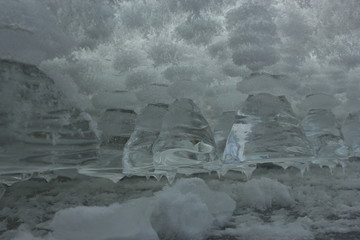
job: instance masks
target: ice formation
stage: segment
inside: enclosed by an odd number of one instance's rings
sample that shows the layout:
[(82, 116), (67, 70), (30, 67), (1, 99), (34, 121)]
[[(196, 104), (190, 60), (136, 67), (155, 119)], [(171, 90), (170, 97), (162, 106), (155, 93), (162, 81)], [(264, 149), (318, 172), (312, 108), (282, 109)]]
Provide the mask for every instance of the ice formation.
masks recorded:
[(275, 162), (279, 161), (287, 163), (301, 158), (304, 160), (312, 156), (310, 146), (299, 125), (299, 121), (294, 114), (290, 104), (284, 96), (275, 96), (263, 93), (264, 94), (250, 95), (236, 117), (236, 121), (232, 128), (228, 138), (227, 143), (222, 159), (223, 162), (233, 164), (233, 163), (254, 162), (266, 162), (269, 160)]
[(99, 128), (102, 133), (103, 142), (106, 144), (113, 144), (124, 145), (129, 138), (135, 127), (135, 120), (137, 115), (133, 110), (123, 109), (105, 109), (107, 110), (103, 113), (99, 122)]
[[(227, 2), (209, 1), (150, 0), (86, 2), (75, 0), (64, 3), (58, 0), (40, 1), (20, 0), (14, 3), (0, 2), (0, 28), (1, 42), (0, 56), (1, 60), (0, 147), (1, 158), (2, 178), (8, 179), (7, 173), (15, 174), (16, 179), (28, 179), (33, 172), (49, 171), (61, 167), (77, 168), (81, 173), (120, 179), (127, 174), (149, 176), (139, 168), (150, 168), (159, 175), (216, 171), (222, 174), (229, 170), (261, 161), (276, 162), (285, 166), (324, 159), (333, 159), (359, 156), (359, 141), (356, 135), (359, 85), (359, 57), (357, 17), (358, 3), (353, 0), (343, 4), (333, 1), (262, 1), (236, 0)], [(149, 107), (170, 105), (166, 113), (151, 117)], [(153, 130), (145, 129), (145, 119), (157, 121)], [(148, 135), (143, 143), (137, 142), (146, 131)], [(18, 159), (28, 159), (16, 165)], [(35, 78), (42, 79), (37, 86)]]
[(349, 153), (348, 148), (342, 138), (342, 135), (340, 131), (340, 127), (336, 119), (334, 114), (330, 110), (326, 109), (310, 109), (307, 115), (302, 122), (302, 126), (304, 130), (307, 137), (311, 143), (313, 149), (314, 155), (318, 158), (328, 158), (339, 159), (348, 157)]
[(189, 99), (179, 99), (170, 105), (168, 110), (164, 116), (159, 136), (153, 145), (152, 149), (156, 170), (163, 170), (176, 173), (177, 172), (191, 174), (197, 167), (201, 168), (204, 163), (216, 160), (216, 149), (213, 134), (208, 123), (201, 113), (199, 108), (195, 105), (193, 101)]
[(81, 166), (88, 164), (93, 164), (98, 161), (99, 136), (96, 123), (89, 114), (65, 105), (62, 101), (62, 97), (56, 89), (54, 82), (35, 66), (11, 61), (1, 60), (0, 65), (1, 83), (1, 128), (4, 133), (1, 136), (1, 181), (8, 184), (18, 181), (29, 176), (34, 172), (40, 172), (50, 170)]
[(160, 133), (164, 115), (165, 115), (169, 106), (162, 104), (149, 104), (139, 115), (136, 120), (135, 128), (124, 148), (123, 165), (124, 169), (124, 173), (128, 174), (132, 173), (136, 175), (149, 175), (154, 172), (153, 156), (152, 151), (152, 147)]
[(236, 113), (235, 111), (230, 111), (226, 112), (223, 112), (218, 120), (218, 121), (214, 129), (214, 137), (216, 144), (218, 152), (218, 153), (222, 153), (224, 151), (226, 144), (227, 138), (233, 125), (235, 121), (235, 117)]
[(360, 157), (360, 122), (359, 113), (350, 113), (345, 120), (343, 124), (341, 129), (344, 136), (344, 138), (347, 143), (351, 148), (351, 156), (358, 157)]

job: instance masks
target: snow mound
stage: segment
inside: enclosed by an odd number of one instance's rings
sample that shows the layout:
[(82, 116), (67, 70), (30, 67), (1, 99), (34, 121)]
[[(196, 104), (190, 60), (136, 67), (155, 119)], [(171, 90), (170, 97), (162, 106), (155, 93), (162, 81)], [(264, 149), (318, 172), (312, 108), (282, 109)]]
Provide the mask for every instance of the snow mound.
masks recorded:
[[(53, 232), (42, 239), (61, 240), (68, 240), (72, 239), (83, 240), (95, 240), (124, 239), (129, 240), (146, 239), (150, 240), (165, 239), (202, 239), (209, 230), (213, 227), (219, 227), (225, 224), (230, 218), (235, 208), (235, 202), (225, 193), (212, 191), (202, 179), (196, 178), (178, 180), (173, 186), (166, 186), (163, 190), (158, 192), (152, 197), (134, 199), (121, 204), (115, 203), (109, 206), (95, 206), (91, 207), (81, 206), (61, 210), (55, 214), (54, 219), (46, 226)], [(15, 239), (19, 240), (24, 239), (37, 239), (24, 230), (19, 232)]]
[(263, 177), (259, 179), (252, 179), (248, 182), (242, 183), (236, 188), (235, 197), (237, 201), (240, 206), (248, 207), (263, 211), (273, 207), (273, 206), (288, 207), (292, 206), (295, 203), (293, 198), (290, 194), (287, 186), (275, 180), (269, 179)]

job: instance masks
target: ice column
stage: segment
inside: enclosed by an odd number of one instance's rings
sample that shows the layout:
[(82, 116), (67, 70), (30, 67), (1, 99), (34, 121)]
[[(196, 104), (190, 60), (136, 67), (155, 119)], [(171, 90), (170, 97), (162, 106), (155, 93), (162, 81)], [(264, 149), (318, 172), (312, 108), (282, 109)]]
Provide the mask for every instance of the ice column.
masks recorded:
[(99, 137), (96, 124), (88, 114), (66, 105), (61, 93), (57, 91), (53, 80), (48, 77), (36, 67), (32, 65), (12, 61), (0, 60), (0, 128), (1, 132), (0, 139), (0, 181), (8, 184), (28, 178), (32, 173), (65, 168), (77, 168), (98, 162), (98, 153)]
[(129, 138), (135, 127), (135, 122), (137, 114), (133, 110), (123, 109), (119, 109), (108, 109), (103, 113), (99, 122), (99, 128), (102, 132), (102, 140), (104, 144), (112, 145), (116, 145), (119, 149), (123, 147)]
[(301, 124), (307, 137), (311, 144), (314, 154), (318, 158), (343, 158), (348, 156), (349, 152), (348, 148), (342, 138), (340, 130), (340, 126), (336, 120), (335, 115), (328, 109), (311, 109), (303, 120)]
[(164, 104), (149, 104), (139, 115), (136, 121), (135, 129), (130, 138), (126, 144), (124, 149), (123, 164), (125, 174), (146, 175), (151, 175), (154, 169), (152, 147), (160, 132), (163, 118), (168, 109), (168, 105)]
[(223, 112), (216, 124), (214, 131), (214, 136), (217, 148), (219, 154), (222, 154), (225, 148), (226, 144), (227, 138), (233, 125), (235, 121), (235, 117), (236, 113), (235, 111), (226, 111), (228, 112)]
[(306, 158), (312, 156), (312, 152), (308, 142), (299, 125), (299, 123), (292, 109), (290, 104), (284, 96), (274, 96), (270, 94), (262, 93), (254, 95), (250, 95), (245, 102), (241, 110), (237, 114), (235, 123), (232, 128), (227, 140), (226, 147), (222, 159), (223, 163), (236, 164), (247, 162), (259, 163), (266, 162), (282, 162), (291, 161), (301, 158)]
[(216, 149), (213, 135), (208, 123), (192, 100), (188, 99), (178, 99), (168, 107), (170, 108), (166, 113), (162, 125), (160, 134), (153, 146), (154, 161), (157, 171), (164, 170), (187, 174), (200, 171), (204, 163), (216, 160)]
[(342, 125), (341, 130), (343, 134), (344, 138), (346, 142), (351, 148), (351, 156), (356, 157), (360, 157), (360, 118), (359, 113), (350, 113), (347, 117)]

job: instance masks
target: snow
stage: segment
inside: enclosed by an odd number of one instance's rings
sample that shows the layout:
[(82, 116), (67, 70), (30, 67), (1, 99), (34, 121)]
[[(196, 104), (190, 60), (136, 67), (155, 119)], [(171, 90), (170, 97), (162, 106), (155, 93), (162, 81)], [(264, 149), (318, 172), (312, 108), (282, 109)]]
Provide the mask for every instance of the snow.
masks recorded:
[[(49, 223), (42, 226), (51, 229), (51, 233), (44, 237), (44, 239), (64, 240), (71, 239), (98, 239), (148, 239), (152, 240), (163, 239), (170, 239), (175, 236), (178, 239), (200, 239), (214, 226), (222, 226), (229, 220), (235, 208), (235, 201), (230, 198), (226, 193), (215, 192), (209, 189), (205, 182), (197, 177), (192, 179), (182, 179), (178, 181), (171, 187), (167, 186), (161, 191), (155, 193), (154, 196), (146, 198), (143, 197), (131, 200), (120, 204), (116, 203), (109, 206), (94, 206), (88, 207), (84, 206), (80, 206), (64, 209), (57, 212)], [(27, 239), (31, 234), (20, 231), (14, 239)]]

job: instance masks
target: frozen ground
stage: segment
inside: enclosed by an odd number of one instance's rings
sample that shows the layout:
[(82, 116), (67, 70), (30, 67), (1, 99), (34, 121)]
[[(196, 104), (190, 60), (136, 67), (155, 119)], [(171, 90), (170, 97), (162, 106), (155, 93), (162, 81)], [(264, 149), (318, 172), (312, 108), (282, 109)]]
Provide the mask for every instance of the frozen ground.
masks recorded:
[[(170, 187), (164, 177), (160, 180), (140, 178), (126, 178), (116, 184), (104, 179), (79, 176), (72, 179), (65, 177), (59, 177), (47, 183), (42, 180), (35, 179), (15, 184), (8, 188), (0, 202), (0, 219), (1, 239), (205, 239), (209, 240), (222, 239), (337, 239), (360, 239), (360, 161), (348, 162), (344, 170), (340, 167), (335, 168), (332, 174), (327, 168), (313, 166), (302, 176), (297, 169), (284, 169), (264, 166), (256, 170), (248, 182), (243, 175), (232, 171), (220, 180), (215, 174), (198, 176), (178, 181)], [(231, 218), (232, 201), (228, 196), (237, 202)], [(118, 238), (110, 238), (109, 232), (117, 233)], [(191, 187), (190, 194), (186, 189), (187, 185)], [(207, 189), (207, 184), (211, 190)], [(88, 206), (83, 208), (78, 206)]]

